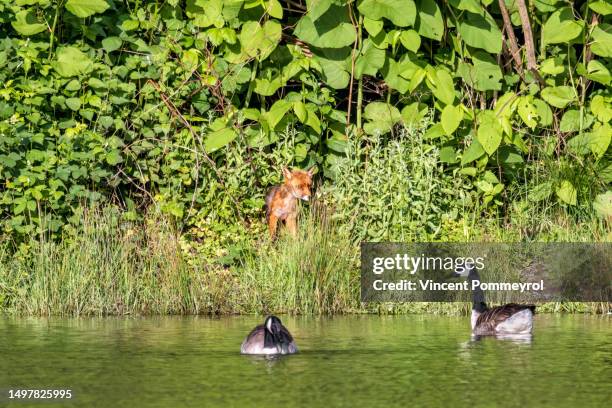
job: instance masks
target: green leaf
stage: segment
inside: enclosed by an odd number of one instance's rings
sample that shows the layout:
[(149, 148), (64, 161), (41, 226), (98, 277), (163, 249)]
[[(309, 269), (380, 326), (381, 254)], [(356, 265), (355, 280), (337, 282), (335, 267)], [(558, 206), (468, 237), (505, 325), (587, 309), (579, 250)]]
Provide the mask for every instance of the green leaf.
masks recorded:
[(445, 104), (453, 104), (455, 97), (454, 83), (450, 74), (444, 68), (438, 68), (440, 69), (427, 71), (428, 85), (432, 91), (435, 97)]
[(510, 173), (516, 170), (520, 166), (524, 165), (524, 160), (520, 153), (520, 150), (513, 146), (502, 146), (499, 150), (498, 160), (502, 165), (506, 171), (506, 172)]
[[(222, 0), (187, 0), (185, 10), (188, 17), (193, 18), (193, 24), (197, 27), (208, 27), (212, 25), (218, 28), (224, 27), (224, 3), (225, 3), (230, 15), (228, 15), (229, 19), (233, 18), (231, 14), (235, 14), (230, 11), (232, 7), (230, 1), (225, 2)], [(263, 3), (258, 3), (258, 5), (262, 4)]]
[(596, 26), (592, 31), (591, 36), (593, 41), (590, 48), (593, 53), (600, 56), (608, 58), (612, 58), (612, 25), (603, 23)]
[(227, 145), (237, 137), (237, 133), (232, 127), (228, 127), (208, 133), (204, 141), (204, 147), (206, 152), (210, 153), (215, 151)]
[(332, 137), (327, 139), (326, 142), (327, 147), (335, 152), (345, 154), (348, 144), (348, 138), (344, 135), (334, 134)]
[(606, 15), (612, 14), (612, 2), (609, 0), (598, 0), (600, 1), (596, 1), (588, 3), (590, 8), (597, 13), (603, 15), (608, 16)]
[(351, 50), (348, 46), (344, 48), (338, 48), (318, 49), (314, 50), (318, 61), (323, 71), (324, 77), (324, 81), (333, 88), (338, 89), (342, 89), (347, 87), (349, 83), (351, 66), (350, 67)]
[(370, 121), (364, 125), (364, 130), (369, 134), (384, 134), (390, 131), (395, 124), (399, 122), (402, 118), (398, 109), (391, 105), (380, 102), (372, 102), (365, 107), (364, 114), (364, 118)]
[(590, 133), (584, 132), (574, 137), (567, 141), (567, 146), (572, 153), (583, 156), (588, 154), (590, 150)]
[(597, 158), (601, 158), (607, 151), (611, 141), (612, 135), (612, 128), (608, 123), (597, 126), (589, 135), (589, 148)]
[(375, 47), (371, 40), (369, 38), (364, 41), (363, 47), (355, 62), (355, 77), (359, 79), (364, 75), (375, 76), (378, 70), (384, 66), (386, 56), (384, 51)]
[(604, 85), (609, 86), (612, 81), (612, 77), (609, 71), (605, 65), (600, 62), (596, 60), (592, 60), (588, 63), (586, 72), (583, 74), (589, 79), (598, 82)]
[(468, 11), (475, 14), (481, 14), (483, 9), (481, 5), (478, 0), (450, 0), (451, 5), (455, 8), (459, 10), (463, 10)]
[(322, 15), (315, 20), (308, 13), (299, 20), (295, 28), (294, 33), (300, 40), (319, 48), (341, 48), (353, 44), (356, 40), (356, 33), (354, 28), (350, 21), (349, 15), (346, 7), (342, 7), (334, 4)]
[(553, 115), (552, 111), (550, 107), (547, 103), (542, 100), (538, 98), (534, 98), (533, 103), (536, 108), (536, 111), (539, 118), (539, 124), (544, 127), (552, 125), (553, 121)]
[(438, 6), (435, 1), (427, 0), (418, 0), (417, 4), (418, 12), (418, 19), (416, 23), (416, 27), (418, 32), (421, 36), (433, 39), (438, 41), (441, 40), (444, 30), (444, 25), (442, 15)]
[(413, 104), (407, 105), (402, 109), (401, 114), (402, 120), (405, 126), (418, 126), (423, 118), (427, 115), (428, 109), (426, 105), (418, 102), (414, 102)]
[(536, 186), (529, 192), (527, 197), (529, 201), (536, 202), (542, 201), (549, 197), (552, 193), (552, 182), (545, 182)]
[(22, 10), (16, 13), (15, 16), (16, 20), (11, 22), (11, 24), (16, 31), (20, 34), (26, 36), (31, 36), (44, 31), (47, 29), (47, 25), (43, 23), (39, 22), (33, 9), (28, 9), (26, 10)]
[(557, 75), (563, 73), (565, 69), (564, 62), (561, 57), (552, 57), (543, 61), (540, 65), (540, 72), (551, 75)]
[(463, 166), (472, 162), (478, 159), (484, 155), (485, 151), (482, 146), (477, 140), (473, 140), (472, 144), (463, 152), (461, 160), (461, 165)]
[(380, 20), (383, 18), (390, 20), (394, 25), (402, 27), (410, 26), (414, 25), (416, 17), (416, 6), (413, 0), (361, 0), (358, 5), (359, 12), (369, 19), (376, 20)]
[(120, 48), (122, 44), (122, 41), (119, 37), (113, 36), (109, 37), (107, 37), (102, 40), (102, 48), (108, 52), (111, 52), (116, 50)]
[(68, 46), (70, 47), (58, 47), (56, 54), (56, 60), (51, 63), (53, 67), (61, 76), (66, 77), (77, 76), (91, 72), (93, 68), (93, 63), (87, 54), (84, 53), (75, 47)]
[(462, 120), (464, 115), (464, 111), (460, 105), (456, 106), (451, 105), (447, 105), (442, 111), (441, 118), (442, 127), (447, 135), (451, 135), (458, 127)]
[(75, 91), (80, 90), (82, 86), (82, 82), (78, 80), (74, 79), (67, 83), (64, 89), (68, 91)]
[(412, 30), (402, 31), (400, 37), (400, 41), (403, 46), (407, 49), (411, 51), (416, 53), (420, 47), (421, 39), (419, 35), (416, 31)]
[(458, 30), (463, 40), (469, 45), (473, 47), (483, 49), (493, 54), (497, 54), (501, 53), (502, 43), (502, 35), (495, 21), (485, 10), (483, 15), (467, 12), (467, 18), (460, 19)]
[(515, 112), (518, 101), (517, 95), (513, 92), (508, 92), (503, 95), (497, 99), (494, 109), (495, 115), (498, 117), (505, 117), (510, 118), (513, 114)]
[(363, 23), (366, 30), (370, 36), (374, 37), (378, 35), (381, 31), (383, 28), (384, 24), (382, 20), (373, 20), (369, 18), (365, 17)]
[(403, 94), (407, 92), (409, 88), (409, 81), (402, 76), (402, 64), (390, 58), (386, 62), (386, 63), (382, 71), (383, 77), (387, 85), (392, 89), (399, 91), (399, 93)]
[(537, 126), (538, 122), (538, 115), (537, 108), (533, 103), (532, 105), (533, 97), (531, 96), (523, 96), (519, 98), (517, 105), (517, 110), (519, 115), (523, 121), (529, 128), (533, 130)]
[[(96, 89), (106, 89), (107, 87), (107, 83), (100, 80), (100, 79), (94, 77), (90, 77), (88, 81), (88, 85), (93, 88)], [(79, 90), (81, 85), (79, 82)]]
[(198, 66), (198, 50), (194, 49), (195, 48), (191, 48), (185, 51), (184, 50), (181, 60), (183, 67), (188, 71), (194, 71)]
[(441, 148), (439, 152), (440, 162), (444, 163), (451, 164), (455, 163), (457, 160), (457, 154), (455, 150), (456, 149), (451, 146), (446, 146)]
[(590, 106), (591, 112), (603, 123), (609, 122), (612, 118), (612, 105), (608, 99), (608, 101), (601, 95), (595, 95), (591, 101)]
[(486, 110), (481, 112), (479, 119), (479, 124), (477, 132), (477, 138), (480, 143), (487, 154), (492, 155), (497, 149), (499, 147), (502, 140), (502, 127), (493, 111)]
[(457, 72), (467, 84), (480, 91), (493, 90), (501, 90), (501, 81), (503, 77), (501, 70), (495, 59), (487, 53), (483, 51), (477, 51), (472, 54), (473, 65), (461, 62), (459, 65)]
[(307, 112), (306, 105), (301, 101), (295, 101), (293, 105), (293, 109), (297, 117), (300, 122), (305, 123), (307, 119), (308, 115), (308, 110)]
[(606, 193), (600, 194), (596, 196), (593, 203), (593, 207), (597, 214), (601, 217), (605, 219), (612, 219), (612, 191), (608, 190)]
[(300, 162), (304, 160), (306, 158), (308, 151), (308, 147), (305, 143), (300, 143), (295, 146), (294, 153), (294, 159), (296, 162)]
[(566, 7), (552, 13), (542, 28), (542, 40), (545, 45), (549, 44), (566, 43), (576, 38), (581, 34), (584, 26), (584, 22), (575, 20), (571, 8)]
[(106, 162), (110, 165), (115, 165), (120, 163), (123, 162), (123, 161), (120, 150), (116, 149), (114, 149), (105, 154), (105, 158)]
[(563, 108), (576, 100), (576, 93), (574, 89), (570, 86), (559, 86), (555, 87), (548, 87), (542, 90), (541, 93), (542, 98), (551, 105), (559, 108)]
[(427, 71), (424, 69), (418, 69), (412, 73), (412, 77), (410, 80), (408, 88), (410, 92), (412, 92), (420, 85), (427, 75)]
[(108, 116), (100, 116), (98, 120), (99, 124), (105, 128), (109, 128), (114, 123), (114, 119), (112, 117)]
[[(573, 109), (565, 112), (562, 118), (560, 123), (559, 128), (562, 132), (575, 132), (580, 130), (580, 111)], [(582, 129), (586, 129), (590, 127), (594, 119), (592, 115), (585, 114), (583, 120), (583, 124)]]
[(67, 98), (65, 101), (66, 104), (71, 110), (76, 111), (80, 108), (81, 104), (80, 99), (75, 97), (71, 98)]
[(110, 7), (108, 3), (104, 0), (67, 0), (65, 4), (65, 8), (75, 15), (81, 18), (85, 18), (98, 13), (102, 13)]
[(474, 183), (476, 186), (478, 188), (485, 193), (492, 193), (493, 187), (493, 185), (489, 182), (485, 180), (479, 180)]
[(443, 128), (441, 123), (436, 123), (429, 127), (423, 136), (424, 139), (434, 139), (442, 137), (446, 134)]
[(251, 57), (256, 57), (261, 61), (268, 57), (276, 47), (280, 40), (282, 35), (282, 27), (276, 20), (267, 20), (262, 27), (258, 22), (252, 21), (247, 22), (242, 26), (242, 30), (239, 36), (243, 50)]
[[(536, 5), (537, 10), (543, 13), (547, 13), (554, 12), (558, 7), (557, 3), (558, 3), (564, 0), (531, 0), (532, 3)], [(518, 25), (520, 25), (520, 18), (521, 17), (517, 16), (518, 22), (517, 26)], [(518, 15), (518, 12), (514, 13)]]
[(292, 108), (293, 104), (288, 100), (280, 99), (274, 103), (270, 109), (266, 114), (267, 119), (271, 129), (275, 128), (281, 121), (284, 117), (287, 112)]
[(317, 134), (321, 133), (321, 126), (320, 121), (317, 115), (317, 112), (313, 109), (308, 109), (308, 114), (306, 124), (314, 130)]
[(282, 19), (283, 15), (283, 10), (281, 5), (278, 0), (268, 0), (267, 3), (266, 12), (271, 16), (278, 19)]
[[(333, 0), (307, 0), (306, 3), (308, 12), (313, 21), (318, 19), (321, 16), (327, 11), (328, 11), (333, 3), (339, 4), (343, 4)], [(256, 5), (257, 2), (252, 3)], [(240, 1), (242, 0), (237, 0)]]
[(123, 31), (132, 31), (138, 29), (140, 23), (136, 20), (124, 20), (121, 24), (120, 26)]
[(557, 187), (556, 193), (559, 199), (563, 202), (570, 205), (576, 205), (577, 201), (577, 192), (575, 188), (571, 182), (567, 180), (563, 180), (558, 188)]
[(580, 111), (576, 110), (569, 110), (564, 113), (560, 123), (560, 127), (559, 127), (562, 132), (572, 132), (576, 131), (580, 129)]

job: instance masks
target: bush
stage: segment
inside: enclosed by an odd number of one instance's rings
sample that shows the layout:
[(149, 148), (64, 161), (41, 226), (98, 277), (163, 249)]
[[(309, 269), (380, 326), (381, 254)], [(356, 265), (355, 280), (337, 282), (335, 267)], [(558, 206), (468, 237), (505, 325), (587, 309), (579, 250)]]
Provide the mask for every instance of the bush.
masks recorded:
[[(318, 166), (320, 178), (334, 181), (336, 164), (351, 149), (368, 149), (368, 138), (393, 141), (396, 126), (411, 126), (432, 114), (423, 142), (438, 153), (446, 174), (466, 179), (457, 185), (475, 187), (481, 209), (502, 212), (511, 205), (507, 190), (514, 185), (528, 186), (530, 195), (548, 198), (550, 205), (567, 209), (576, 217), (591, 217), (593, 200), (604, 218), (610, 211), (608, 187), (612, 172), (610, 161), (610, 16), (604, 2), (528, 2), (533, 32), (523, 32), (518, 8), (523, 2), (448, 2), (393, 0), (384, 8), (374, 1), (297, 1), (284, 8), (278, 0), (250, 4), (241, 0), (179, 1), (154, 2), (99, 0), (82, 3), (43, 0), (15, 2), (1, 0), (0, 5), (0, 188), (0, 218), (3, 229), (19, 240), (34, 232), (52, 231), (57, 238), (81, 205), (119, 205), (125, 218), (136, 221), (151, 206), (170, 216), (196, 239), (236, 240), (261, 216), (261, 199), (267, 186), (278, 181), (279, 165)], [(423, 234), (434, 237), (441, 220), (430, 213), (461, 208), (429, 196), (423, 185), (408, 185), (403, 181), (395, 186), (420, 193), (410, 212), (406, 203), (395, 203), (393, 219), (425, 228)], [(559, 166), (534, 183), (529, 164), (540, 148)], [(534, 39), (535, 50), (523, 47), (502, 33), (514, 32), (519, 40)], [(381, 218), (368, 225), (364, 237), (382, 234), (372, 229), (391, 223)], [(389, 236), (405, 237), (403, 225)], [(415, 217), (422, 208), (426, 218)]]

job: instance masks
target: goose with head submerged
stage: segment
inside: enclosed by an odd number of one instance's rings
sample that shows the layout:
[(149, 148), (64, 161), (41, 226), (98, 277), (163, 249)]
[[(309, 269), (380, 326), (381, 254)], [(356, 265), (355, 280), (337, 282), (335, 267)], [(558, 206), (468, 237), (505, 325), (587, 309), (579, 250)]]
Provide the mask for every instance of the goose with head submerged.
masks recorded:
[(265, 320), (264, 324), (256, 326), (249, 334), (243, 342), (241, 346), (241, 354), (266, 355), (280, 355), (297, 353), (298, 349), (290, 333), (282, 324), (279, 318), (275, 316), (268, 316)]
[[(531, 334), (533, 326), (533, 318), (536, 306), (532, 304), (524, 304), (510, 303), (495, 307), (488, 307), (486, 303), (483, 290), (478, 286), (473, 291), (473, 301), (471, 317), (471, 325), (473, 334), (478, 335), (500, 335)], [(472, 288), (472, 281), (480, 281), (480, 277), (476, 269), (473, 264), (466, 263), (464, 271), (455, 275), (466, 276)]]

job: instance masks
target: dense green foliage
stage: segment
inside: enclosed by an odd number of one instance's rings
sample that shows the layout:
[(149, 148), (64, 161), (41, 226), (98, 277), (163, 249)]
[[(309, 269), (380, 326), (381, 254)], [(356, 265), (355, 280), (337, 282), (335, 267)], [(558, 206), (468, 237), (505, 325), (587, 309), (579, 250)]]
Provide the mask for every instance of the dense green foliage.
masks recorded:
[[(135, 220), (153, 206), (175, 218), (191, 242), (202, 242), (198, 250), (215, 256), (224, 242), (236, 242), (249, 228), (254, 236), (260, 233), (264, 189), (279, 181), (281, 165), (317, 166), (320, 179), (349, 187), (374, 174), (383, 175), (384, 159), (379, 157), (373, 173), (354, 163), (354, 152), (367, 156), (374, 144), (400, 143), (403, 154), (428, 159), (429, 167), (406, 169), (390, 189), (402, 190), (389, 219), (360, 219), (361, 237), (383, 238), (422, 228), (436, 238), (442, 222), (456, 222), (467, 205), (470, 213), (506, 214), (513, 206), (536, 208), (563, 207), (576, 217), (590, 217), (593, 209), (610, 217), (612, 168), (610, 151), (612, 26), (610, 1), (512, 0), (386, 1), (302, 0), (169, 0), (165, 1), (103, 0), (0, 0), (0, 220), (3, 229), (18, 237), (42, 230), (58, 233), (73, 220), (80, 204), (114, 203), (125, 209), (124, 217)], [(400, 127), (427, 127), (416, 147), (398, 140)], [(355, 189), (345, 197), (335, 196), (340, 212), (360, 197)], [(426, 189), (434, 171), (442, 182), (433, 191)], [(390, 234), (376, 229), (391, 225), (403, 230)], [(388, 172), (402, 172), (402, 163), (388, 164)], [(389, 191), (377, 203), (383, 209), (392, 195)], [(396, 223), (410, 212), (406, 227)], [(523, 4), (529, 18), (520, 18)]]

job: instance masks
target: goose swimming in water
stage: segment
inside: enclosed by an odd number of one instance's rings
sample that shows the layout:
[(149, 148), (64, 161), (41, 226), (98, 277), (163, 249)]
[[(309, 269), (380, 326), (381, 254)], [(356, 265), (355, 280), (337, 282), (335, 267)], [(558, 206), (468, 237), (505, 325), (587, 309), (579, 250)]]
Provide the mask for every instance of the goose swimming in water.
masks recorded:
[[(474, 335), (519, 334), (531, 334), (533, 323), (533, 318), (536, 306), (531, 304), (520, 304), (512, 303), (490, 308), (486, 304), (483, 291), (478, 285), (473, 291), (473, 303), (471, 317), (471, 326)], [(462, 276), (466, 275), (471, 287), (474, 280), (480, 281), (480, 277), (473, 264), (466, 263), (466, 267), (462, 273), (456, 273), (456, 275)]]
[(298, 350), (289, 331), (283, 326), (279, 318), (275, 316), (268, 316), (263, 324), (255, 327), (249, 334), (243, 342), (241, 346), (241, 353), (244, 354), (270, 355), (289, 354), (297, 353)]

